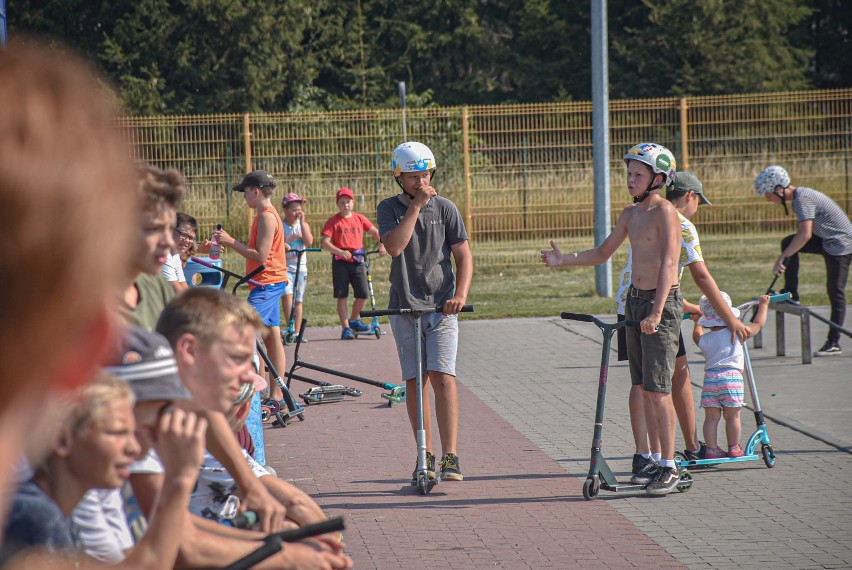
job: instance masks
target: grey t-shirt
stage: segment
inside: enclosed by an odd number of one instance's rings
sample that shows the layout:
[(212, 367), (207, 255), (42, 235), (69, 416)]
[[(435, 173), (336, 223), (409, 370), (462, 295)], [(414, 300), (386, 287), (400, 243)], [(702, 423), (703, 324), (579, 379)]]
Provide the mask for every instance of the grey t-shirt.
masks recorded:
[(852, 224), (843, 210), (830, 198), (821, 192), (806, 187), (797, 187), (795, 193), (792, 208), (796, 215), (799, 222), (813, 220), (813, 234), (822, 238), (824, 251), (831, 255), (838, 256), (852, 253)]
[[(390, 275), (391, 287), (389, 309), (424, 309), (439, 306), (455, 294), (455, 276), (453, 272), (451, 246), (467, 240), (468, 236), (459, 210), (451, 201), (440, 196), (435, 196), (421, 209), (411, 240), (402, 253), (392, 260)], [(408, 209), (408, 197), (401, 194), (382, 201), (377, 208), (377, 224), (381, 236), (398, 226)]]

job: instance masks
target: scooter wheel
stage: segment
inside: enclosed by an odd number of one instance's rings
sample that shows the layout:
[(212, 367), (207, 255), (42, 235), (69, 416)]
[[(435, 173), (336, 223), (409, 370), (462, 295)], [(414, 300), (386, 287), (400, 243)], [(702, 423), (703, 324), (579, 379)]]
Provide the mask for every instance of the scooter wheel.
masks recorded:
[(429, 492), (430, 488), (427, 476), (425, 473), (419, 473), (417, 477), (417, 483), (418, 491), (421, 495), (425, 495)]
[(592, 500), (598, 495), (599, 491), (599, 484), (597, 478), (588, 478), (584, 481), (583, 488), (583, 495), (586, 500)]
[(680, 479), (676, 488), (678, 492), (682, 493), (687, 492), (691, 489), (693, 482), (693, 478), (690, 472), (683, 470), (680, 475)]
[(267, 423), (271, 420), (272, 414), (270, 408), (267, 406), (262, 406), (261, 411), (261, 418), (263, 423)]
[(279, 402), (272, 399), (268, 399), (263, 405), (269, 408), (271, 415), (275, 415), (279, 413), (281, 408)]
[(287, 330), (288, 331), (282, 331), (281, 334), (282, 341), (285, 346), (290, 346), (295, 342), (296, 336), (295, 331), (291, 331)]
[(775, 456), (771, 445), (763, 445), (761, 449), (763, 459), (767, 467), (770, 468), (774, 467), (775, 463)]
[(305, 421), (305, 419), (304, 414), (301, 413), (297, 415), (297, 418), (301, 421)]
[(375, 327), (374, 331), (373, 332), (377, 339), (378, 340), (382, 339), (381, 338), (381, 331), (380, 327)]

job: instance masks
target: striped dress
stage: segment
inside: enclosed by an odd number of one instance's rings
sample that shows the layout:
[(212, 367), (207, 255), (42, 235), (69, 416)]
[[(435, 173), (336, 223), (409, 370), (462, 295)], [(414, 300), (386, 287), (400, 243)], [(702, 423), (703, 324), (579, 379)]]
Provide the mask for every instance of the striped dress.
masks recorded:
[(742, 346), (738, 340), (732, 344), (730, 330), (725, 327), (718, 330), (705, 332), (700, 338), (698, 343), (706, 361), (704, 369), (705, 373), (700, 405), (704, 408), (713, 407), (742, 407), (744, 403), (744, 382), (743, 378), (744, 358)]

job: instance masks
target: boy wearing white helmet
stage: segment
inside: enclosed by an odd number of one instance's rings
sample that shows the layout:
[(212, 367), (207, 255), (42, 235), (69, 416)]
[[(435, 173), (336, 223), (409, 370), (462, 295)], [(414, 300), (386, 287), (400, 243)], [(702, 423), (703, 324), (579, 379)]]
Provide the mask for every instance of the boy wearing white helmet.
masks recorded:
[[(457, 315), (466, 301), (473, 274), (473, 260), (464, 223), (457, 207), (449, 200), (438, 195), (432, 184), (436, 167), (434, 155), (429, 148), (419, 142), (406, 142), (395, 148), (392, 157), (393, 176), (402, 190), (400, 194), (382, 201), (377, 207), (377, 220), (382, 243), (393, 258), (390, 275), (390, 309), (443, 307), (443, 314), (424, 314), (421, 318), (425, 348), (423, 356), (427, 374), (423, 385), (428, 477), (435, 478), (435, 457), (432, 452), (431, 423), (427, 390), (430, 383), (435, 394), (435, 403), (443, 455), (441, 461), (441, 480), (463, 480), (457, 453), (458, 425), (458, 399), (455, 368), (458, 337)], [(409, 395), (415, 390), (416, 364), (414, 357), (413, 342), (414, 320), (409, 314), (390, 317), (403, 374)], [(415, 432), (417, 424), (416, 398), (410, 396), (406, 401), (409, 418)]]
[[(797, 217), (798, 223), (797, 233), (786, 237), (781, 242), (782, 251), (773, 268), (775, 275), (784, 273), (785, 281), (783, 292), (790, 292), (794, 301), (799, 301), (798, 286), (799, 252), (819, 254), (824, 257), (827, 273), (827, 290), (831, 305), (831, 321), (842, 327), (845, 319), (846, 305), (845, 289), (852, 260), (852, 224), (844, 211), (831, 198), (813, 189), (793, 186), (786, 170), (777, 164), (764, 169), (755, 179), (754, 186), (756, 193), (773, 203), (781, 203), (787, 213), (787, 202), (791, 200), (792, 208)], [(840, 330), (830, 326), (827, 339), (822, 348), (816, 352), (814, 356), (833, 356), (842, 354), (839, 342)]]
[(681, 228), (675, 207), (659, 193), (674, 182), (676, 161), (670, 150), (656, 143), (641, 143), (630, 148), (624, 158), (627, 168), (627, 188), (634, 202), (623, 209), (613, 230), (600, 246), (576, 253), (562, 254), (554, 240), (550, 242), (551, 249), (541, 250), (541, 260), (549, 267), (564, 265), (597, 265), (607, 261), (628, 237), (632, 250), (631, 282), (627, 295), (625, 319), (642, 321), (639, 329), (631, 327), (626, 328), (628, 357), (632, 382), (643, 386), (643, 405), (649, 437), (660, 441), (661, 459), (645, 490), (650, 494), (667, 494), (676, 488), (680, 476), (674, 458), (676, 416), (672, 398), (672, 380), (679, 343), (682, 302), (679, 286), (678, 264), (681, 242)]

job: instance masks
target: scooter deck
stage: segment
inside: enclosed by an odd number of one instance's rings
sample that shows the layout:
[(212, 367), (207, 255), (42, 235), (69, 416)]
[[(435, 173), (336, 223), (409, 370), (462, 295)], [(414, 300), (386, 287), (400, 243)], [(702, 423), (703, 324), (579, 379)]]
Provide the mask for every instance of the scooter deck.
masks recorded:
[(306, 405), (326, 403), (332, 403), (342, 401), (345, 395), (359, 397), (363, 394), (360, 390), (340, 385), (323, 385), (321, 386), (314, 386), (299, 394)]

